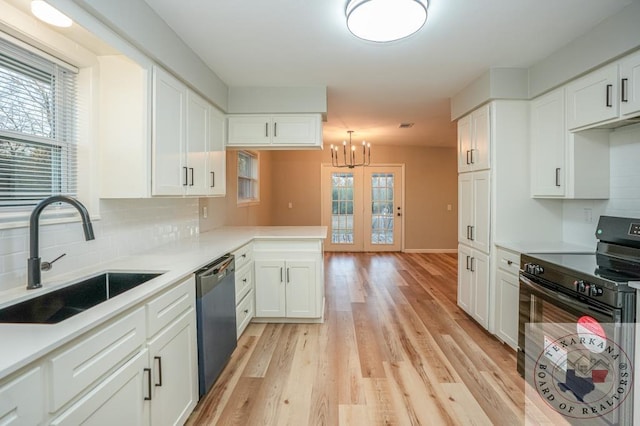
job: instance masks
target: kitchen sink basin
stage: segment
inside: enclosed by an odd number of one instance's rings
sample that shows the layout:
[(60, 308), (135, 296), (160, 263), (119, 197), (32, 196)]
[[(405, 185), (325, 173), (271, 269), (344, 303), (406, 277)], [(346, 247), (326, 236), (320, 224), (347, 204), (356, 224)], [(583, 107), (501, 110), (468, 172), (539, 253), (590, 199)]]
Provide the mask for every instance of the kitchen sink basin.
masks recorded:
[(0, 310), (0, 323), (24, 323), (53, 324), (64, 320), (123, 293), (160, 275), (160, 273), (107, 272), (100, 275), (85, 279), (77, 283), (7, 307)]

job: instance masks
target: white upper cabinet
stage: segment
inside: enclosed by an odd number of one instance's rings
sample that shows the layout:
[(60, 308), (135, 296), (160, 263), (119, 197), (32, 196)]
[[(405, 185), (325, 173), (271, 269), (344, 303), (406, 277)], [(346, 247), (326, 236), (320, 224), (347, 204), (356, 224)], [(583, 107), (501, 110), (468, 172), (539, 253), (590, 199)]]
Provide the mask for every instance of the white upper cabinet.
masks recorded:
[(322, 148), (322, 127), (320, 114), (274, 114), (272, 115), (231, 115), (227, 117), (228, 133), (227, 146), (235, 148), (257, 148), (266, 149), (273, 148), (288, 149), (311, 148)]
[(565, 195), (566, 181), (565, 153), (566, 147), (566, 141), (568, 134), (565, 122), (565, 90), (562, 88), (535, 99), (531, 103), (531, 159), (532, 163), (531, 174), (531, 192), (533, 197), (561, 197)]
[(621, 84), (620, 97), (620, 112), (622, 116), (640, 114), (640, 52), (637, 52), (620, 61), (620, 80)]
[(183, 153), (185, 148), (186, 137), (185, 130), (187, 88), (178, 80), (160, 68), (154, 66), (153, 75), (153, 130), (152, 134), (153, 144), (152, 168), (153, 172), (152, 184), (153, 188), (153, 195), (182, 195), (188, 182), (187, 170)]
[(464, 172), (488, 169), (490, 166), (490, 104), (479, 108), (458, 121), (458, 172)]
[(161, 196), (177, 196), (190, 195), (195, 196), (222, 195), (226, 194), (225, 161), (224, 150), (220, 142), (224, 140), (223, 116), (205, 100), (189, 89), (181, 82), (160, 68), (154, 66), (153, 93), (153, 116), (152, 195)]
[(596, 129), (573, 132), (568, 131), (565, 124), (564, 92), (566, 88), (560, 88), (535, 99), (531, 103), (531, 194), (535, 198), (600, 199), (609, 198), (609, 154), (608, 131)]
[(600, 68), (572, 82), (567, 85), (567, 123), (570, 130), (598, 127), (608, 128), (619, 126), (618, 121), (640, 115), (640, 52), (636, 52), (620, 60)]
[(618, 64), (612, 64), (595, 71), (571, 83), (567, 87), (567, 114), (568, 126), (571, 130), (589, 125), (609, 120), (618, 117), (619, 112), (618, 99)]

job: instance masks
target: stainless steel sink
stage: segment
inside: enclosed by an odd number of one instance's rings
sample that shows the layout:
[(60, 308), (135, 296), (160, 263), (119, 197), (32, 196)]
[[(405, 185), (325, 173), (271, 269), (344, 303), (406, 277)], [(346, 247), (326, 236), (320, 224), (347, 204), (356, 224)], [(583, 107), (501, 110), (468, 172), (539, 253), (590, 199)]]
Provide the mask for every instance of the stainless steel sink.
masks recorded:
[(100, 275), (85, 279), (77, 283), (5, 308), (0, 310), (0, 323), (28, 323), (53, 324), (62, 321), (127, 291), (162, 274), (159, 273), (148, 273), (108, 272)]

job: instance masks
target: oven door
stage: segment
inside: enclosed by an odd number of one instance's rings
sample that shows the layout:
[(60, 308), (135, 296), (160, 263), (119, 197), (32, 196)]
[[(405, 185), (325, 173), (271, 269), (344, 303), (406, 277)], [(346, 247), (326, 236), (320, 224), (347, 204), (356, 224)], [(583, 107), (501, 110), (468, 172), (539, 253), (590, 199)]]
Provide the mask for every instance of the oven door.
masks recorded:
[[(555, 386), (556, 397), (566, 398), (575, 397), (575, 410), (593, 409), (589, 404), (588, 399), (578, 392), (568, 396), (566, 391), (570, 378), (574, 384), (579, 380), (585, 380), (582, 384), (592, 389), (591, 398), (599, 391), (598, 401), (607, 401), (607, 392), (613, 391), (613, 382), (608, 389), (599, 383), (599, 375), (608, 374), (594, 364), (598, 358), (604, 356), (594, 353), (601, 349), (589, 347), (589, 343), (607, 347), (618, 347), (628, 360), (628, 368), (632, 369), (633, 353), (633, 326), (621, 324), (622, 310), (593, 303), (588, 303), (554, 289), (547, 285), (521, 273), (520, 278), (519, 309), (519, 323), (517, 365), (518, 371), (533, 388), (536, 384), (537, 367), (542, 363), (550, 364), (560, 377), (549, 377)], [(632, 400), (631, 382), (626, 392), (619, 394), (624, 397), (623, 401), (609, 401), (618, 408), (614, 410), (602, 409), (602, 416), (594, 414), (590, 419), (577, 417), (582, 424), (622, 424), (631, 418)], [(586, 335), (595, 334), (593, 341), (587, 339), (581, 343), (580, 338)], [(608, 364), (610, 371), (616, 368), (612, 359)], [(617, 380), (618, 376), (612, 373), (607, 380)], [(570, 402), (565, 402), (565, 407), (570, 406)], [(578, 401), (582, 395), (584, 401)]]

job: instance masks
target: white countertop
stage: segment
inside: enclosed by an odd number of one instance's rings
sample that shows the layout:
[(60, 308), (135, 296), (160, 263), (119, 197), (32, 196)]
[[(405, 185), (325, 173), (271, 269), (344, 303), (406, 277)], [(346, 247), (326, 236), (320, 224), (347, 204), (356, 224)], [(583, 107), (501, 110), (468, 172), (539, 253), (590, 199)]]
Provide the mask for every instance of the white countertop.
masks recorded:
[(307, 226), (303, 227), (225, 227), (157, 247), (149, 251), (82, 269), (70, 274), (62, 275), (48, 281), (43, 273), (43, 289), (27, 291), (24, 287), (14, 289), (0, 293), (0, 307), (10, 305), (76, 282), (85, 277), (96, 275), (105, 271), (130, 271), (163, 272), (163, 274), (141, 285), (75, 316), (56, 324), (0, 324), (0, 341), (3, 348), (0, 352), (0, 379), (14, 372), (101, 323), (138, 304), (158, 293), (219, 257), (238, 248), (255, 239), (325, 239), (327, 234), (327, 228), (323, 226)]
[(494, 245), (523, 254), (528, 253), (595, 253), (595, 247), (584, 246), (561, 241), (551, 242), (536, 242), (514, 241), (504, 241), (500, 242), (496, 242)]

